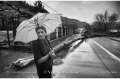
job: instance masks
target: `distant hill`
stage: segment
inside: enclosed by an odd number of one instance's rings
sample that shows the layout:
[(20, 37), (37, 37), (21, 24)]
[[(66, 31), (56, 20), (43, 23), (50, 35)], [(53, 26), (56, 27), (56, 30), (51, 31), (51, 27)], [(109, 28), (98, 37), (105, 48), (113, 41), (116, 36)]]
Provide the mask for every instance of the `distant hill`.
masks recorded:
[(61, 17), (62, 23), (62, 25), (66, 27), (67, 25), (67, 27), (71, 27), (75, 28), (73, 27), (80, 28), (85, 28), (83, 27), (89, 23), (85, 22), (82, 22), (76, 19), (72, 19), (65, 17)]

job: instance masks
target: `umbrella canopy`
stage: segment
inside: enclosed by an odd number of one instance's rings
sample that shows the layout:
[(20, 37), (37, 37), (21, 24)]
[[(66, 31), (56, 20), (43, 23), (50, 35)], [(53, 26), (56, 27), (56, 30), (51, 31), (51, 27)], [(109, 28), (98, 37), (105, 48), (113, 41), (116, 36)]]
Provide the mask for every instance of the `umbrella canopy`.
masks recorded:
[(14, 41), (20, 41), (26, 43), (30, 42), (31, 41), (36, 40), (38, 38), (36, 32), (35, 31), (35, 27), (37, 27), (37, 25), (41, 25), (45, 27), (47, 31), (47, 34), (49, 34), (53, 32), (55, 31), (53, 30), (57, 29), (55, 28), (61, 26), (62, 22), (61, 21), (60, 15), (59, 14), (55, 14), (43, 13), (39, 13), (37, 14), (31, 18), (22, 22), (18, 27), (17, 30), (16, 36)]

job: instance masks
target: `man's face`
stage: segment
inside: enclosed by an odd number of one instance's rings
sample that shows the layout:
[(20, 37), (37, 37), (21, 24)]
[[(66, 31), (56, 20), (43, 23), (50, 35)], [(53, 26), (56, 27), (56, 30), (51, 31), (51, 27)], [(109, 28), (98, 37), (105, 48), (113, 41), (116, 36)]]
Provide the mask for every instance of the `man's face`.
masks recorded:
[(37, 31), (37, 35), (39, 39), (44, 39), (46, 35), (46, 32), (42, 29), (38, 29)]

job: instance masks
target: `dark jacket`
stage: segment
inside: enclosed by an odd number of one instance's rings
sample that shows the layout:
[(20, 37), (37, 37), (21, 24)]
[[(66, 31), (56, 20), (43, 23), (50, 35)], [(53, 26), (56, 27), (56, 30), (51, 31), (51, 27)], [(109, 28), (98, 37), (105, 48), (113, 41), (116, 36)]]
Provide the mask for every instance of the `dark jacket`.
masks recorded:
[(40, 58), (44, 56), (50, 52), (50, 48), (47, 43), (48, 41), (49, 45), (50, 44), (48, 40), (47, 41), (47, 42), (44, 40), (40, 40), (38, 39), (34, 41), (33, 41), (32, 45), (32, 49), (34, 54), (34, 60), (36, 65), (39, 70), (46, 69), (47, 69), (53, 65), (53, 60), (50, 56), (47, 60), (48, 61), (43, 62), (40, 64), (37, 63), (37, 62)]

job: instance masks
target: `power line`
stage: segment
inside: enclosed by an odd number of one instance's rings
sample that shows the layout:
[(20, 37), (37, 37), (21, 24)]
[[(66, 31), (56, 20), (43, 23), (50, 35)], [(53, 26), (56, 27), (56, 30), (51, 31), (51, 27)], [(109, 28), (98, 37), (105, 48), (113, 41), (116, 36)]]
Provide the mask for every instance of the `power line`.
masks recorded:
[(41, 1), (42, 3), (54, 11), (58, 14), (60, 14), (60, 13), (48, 5), (44, 3)]

